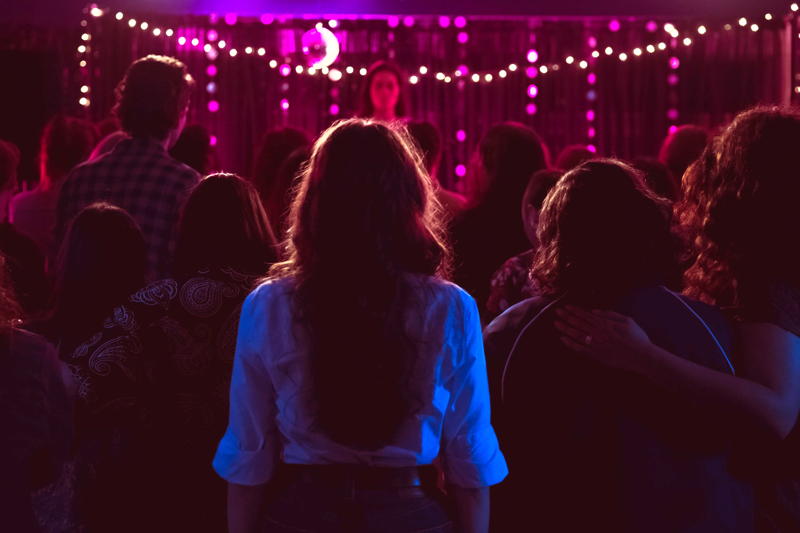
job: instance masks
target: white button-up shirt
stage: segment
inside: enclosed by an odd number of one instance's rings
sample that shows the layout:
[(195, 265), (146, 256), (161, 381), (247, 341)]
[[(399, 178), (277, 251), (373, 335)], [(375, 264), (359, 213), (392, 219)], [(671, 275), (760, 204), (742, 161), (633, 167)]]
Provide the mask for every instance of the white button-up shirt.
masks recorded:
[(333, 441), (316, 427), (310, 405), (312, 396), (309, 367), (309, 348), (303, 326), (293, 319), (292, 279), (273, 280), (262, 284), (247, 297), (242, 308), (231, 384), (229, 426), (218, 447), (213, 465), (218, 474), (229, 482), (242, 485), (258, 485), (268, 482), (280, 462), (295, 464), (361, 464), (386, 467), (399, 467), (430, 464), (439, 456), (449, 483), (466, 488), (489, 486), (501, 482), (509, 472), (490, 421), (490, 404), (480, 321), (475, 300), (456, 285), (432, 277), (409, 276), (420, 302), (412, 312), (406, 313), (405, 326), (410, 338), (420, 339), (418, 359), (424, 370), (414, 376), (431, 387), (431, 403), (405, 422), (392, 443), (375, 451), (357, 450)]

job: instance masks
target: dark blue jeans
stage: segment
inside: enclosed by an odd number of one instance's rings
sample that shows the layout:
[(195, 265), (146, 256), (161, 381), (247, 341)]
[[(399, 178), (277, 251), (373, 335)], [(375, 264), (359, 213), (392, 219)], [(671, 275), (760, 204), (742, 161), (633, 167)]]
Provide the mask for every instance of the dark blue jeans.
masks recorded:
[(419, 487), (375, 489), (361, 489), (348, 482), (340, 486), (325, 486), (301, 480), (290, 483), (271, 498), (266, 507), (265, 531), (272, 533), (306, 532), (323, 533), (453, 533), (454, 529), (444, 502), (438, 495)]

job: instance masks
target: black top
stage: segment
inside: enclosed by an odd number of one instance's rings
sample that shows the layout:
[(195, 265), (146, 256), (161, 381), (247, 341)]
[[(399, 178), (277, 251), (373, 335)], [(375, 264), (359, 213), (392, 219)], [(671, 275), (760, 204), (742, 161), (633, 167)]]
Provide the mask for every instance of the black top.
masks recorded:
[[(486, 355), (493, 400), (493, 421), (509, 465), (510, 475), (492, 494), (493, 531), (516, 531), (521, 523), (531, 524), (529, 529), (556, 532), (588, 531), (647, 532), (753, 532), (753, 507), (751, 490), (731, 476), (726, 466), (731, 447), (719, 415), (700, 405), (680, 399), (631, 374), (605, 367), (563, 347), (553, 324), (555, 305), (547, 308), (551, 300), (533, 297), (511, 308), (488, 326), (485, 332)], [(731, 372), (725, 355), (732, 339), (722, 315), (703, 305), (681, 299), (659, 287), (636, 290), (618, 302), (613, 309), (633, 317), (655, 343), (676, 354), (719, 371)], [(538, 319), (524, 332), (509, 360), (509, 351), (522, 330), (540, 312)], [(715, 332), (719, 347), (705, 325)], [(502, 381), (504, 394), (499, 396)]]

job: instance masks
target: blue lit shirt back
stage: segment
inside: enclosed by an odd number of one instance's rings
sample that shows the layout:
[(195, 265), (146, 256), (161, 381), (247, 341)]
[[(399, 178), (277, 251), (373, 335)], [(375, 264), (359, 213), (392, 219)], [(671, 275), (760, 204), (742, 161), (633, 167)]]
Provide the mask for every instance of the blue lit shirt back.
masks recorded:
[(293, 319), (292, 279), (268, 281), (248, 295), (242, 309), (230, 393), (230, 414), (228, 428), (219, 445), (213, 464), (218, 474), (229, 482), (242, 485), (257, 485), (269, 482), (279, 462), (294, 464), (357, 464), (388, 467), (399, 467), (430, 464), (439, 457), (449, 483), (468, 488), (493, 485), (503, 480), (509, 472), (491, 424), (488, 387), (480, 321), (475, 300), (458, 286), (432, 277), (408, 276), (420, 304), (406, 314), (406, 330), (412, 338), (421, 339), (419, 358), (421, 370), (414, 377), (432, 388), (431, 403), (403, 424), (394, 442), (376, 451), (357, 450), (332, 441), (317, 428), (310, 408), (312, 395), (309, 373), (309, 347), (303, 326)]

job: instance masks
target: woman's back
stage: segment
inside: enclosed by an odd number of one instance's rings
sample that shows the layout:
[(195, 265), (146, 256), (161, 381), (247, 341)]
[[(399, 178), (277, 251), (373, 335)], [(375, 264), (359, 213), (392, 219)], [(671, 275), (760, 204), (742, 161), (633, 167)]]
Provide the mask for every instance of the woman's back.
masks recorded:
[[(554, 326), (555, 310), (565, 302), (535, 297), (518, 304), (488, 326), (485, 338), (494, 411), (493, 421), (501, 437), (512, 474), (494, 496), (499, 532), (525, 517), (549, 531), (571, 531), (577, 528), (598, 527), (628, 532), (753, 531), (753, 506), (751, 489), (728, 472), (732, 438), (722, 431), (722, 414), (662, 390), (635, 376), (599, 365), (564, 347)], [(727, 374), (732, 372), (728, 356), (733, 336), (722, 315), (711, 307), (686, 300), (658, 286), (631, 291), (611, 307), (636, 318), (653, 341), (696, 363)], [(521, 498), (540, 502), (531, 510), (519, 505)], [(581, 501), (587, 502), (584, 513), (569, 513)], [(530, 425), (520, 426), (520, 420), (528, 420)]]
[[(447, 474), (452, 482), (478, 486), (498, 482), (505, 474), (505, 467), (488, 419), (489, 409), (481, 400), (487, 395), (485, 380), (480, 379), (485, 370), (479, 322), (474, 300), (457, 286), (433, 277), (410, 275), (405, 278), (414, 302), (404, 314), (405, 331), (418, 348), (412, 373), (413, 386), (421, 391), (423, 408), (405, 421), (392, 442), (376, 450), (361, 450), (335, 442), (320, 430), (315, 421), (310, 365), (312, 357), (307, 333), (294, 314), (292, 279), (285, 279), (264, 283), (248, 297), (243, 308), (238, 341), (240, 355), (255, 372), (263, 373), (271, 386), (255, 388), (245, 380), (247, 372), (234, 370), (232, 391), (260, 407), (264, 421), (274, 416), (275, 426), (261, 430), (264, 439), (282, 447), (282, 458), (285, 463), (316, 464), (342, 463), (394, 467), (430, 464), (439, 454), (441, 444)], [(239, 446), (250, 444), (250, 434), (244, 443), (232, 428), (242, 422), (235, 417), (245, 414), (232, 411), (229, 430), (219, 449), (215, 464), (220, 473), (238, 470), (246, 458), (238, 458), (233, 444), (238, 441)], [(264, 456), (259, 462), (267, 468), (257, 475), (260, 480), (267, 477), (277, 458)], [(462, 461), (480, 455), (479, 468)]]

